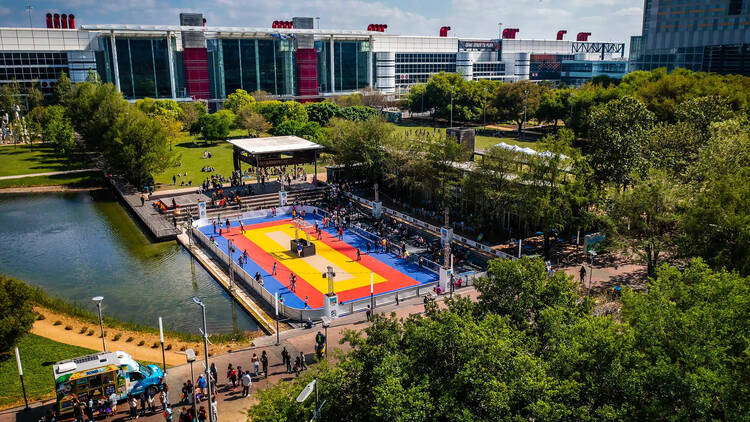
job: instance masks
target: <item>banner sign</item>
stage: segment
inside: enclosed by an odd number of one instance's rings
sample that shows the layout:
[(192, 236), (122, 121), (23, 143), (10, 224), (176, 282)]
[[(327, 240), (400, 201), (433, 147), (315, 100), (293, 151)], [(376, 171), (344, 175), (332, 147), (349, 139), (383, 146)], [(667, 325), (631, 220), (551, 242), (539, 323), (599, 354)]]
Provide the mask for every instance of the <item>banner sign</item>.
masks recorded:
[(198, 213), (199, 219), (204, 219), (207, 217), (207, 213), (206, 202), (201, 200), (198, 204)]

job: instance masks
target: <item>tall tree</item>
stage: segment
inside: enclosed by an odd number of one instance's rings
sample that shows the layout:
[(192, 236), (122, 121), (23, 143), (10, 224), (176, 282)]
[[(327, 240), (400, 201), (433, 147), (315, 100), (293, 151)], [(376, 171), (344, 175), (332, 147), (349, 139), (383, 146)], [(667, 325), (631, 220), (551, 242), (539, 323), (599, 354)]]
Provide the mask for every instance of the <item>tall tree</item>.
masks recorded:
[(74, 95), (74, 88), (72, 82), (66, 73), (62, 72), (58, 78), (54, 91), (55, 93), (55, 99), (58, 104), (68, 107)]
[(32, 308), (31, 300), (32, 296), (31, 292), (27, 285), (16, 280), (0, 275), (0, 313), (0, 355), (8, 353), (20, 337), (27, 333), (31, 328), (36, 318)]
[(333, 158), (335, 163), (350, 168), (360, 165), (364, 166), (364, 170), (368, 180), (373, 183), (381, 180), (387, 168), (388, 152), (393, 141), (393, 135), (394, 127), (377, 116), (362, 122), (355, 122), (336, 118), (332, 119), (326, 130), (327, 134), (325, 141), (327, 146), (336, 153)]
[(516, 122), (519, 133), (521, 132), (524, 122), (532, 118), (536, 113), (541, 101), (544, 88), (532, 82), (526, 81), (520, 81), (512, 83), (501, 84), (497, 89), (493, 104), (497, 111), (499, 120), (510, 120)]
[(619, 187), (627, 186), (632, 180), (633, 176), (639, 174), (644, 175), (647, 167), (644, 157), (645, 147), (648, 141), (648, 137), (655, 120), (654, 114), (647, 110), (644, 104), (632, 97), (624, 97), (599, 106), (593, 109), (589, 116), (589, 124), (591, 137), (588, 149), (588, 157), (594, 172), (594, 179), (601, 183), (613, 183)]
[(236, 117), (236, 125), (248, 131), (248, 135), (252, 137), (258, 137), (263, 133), (268, 132), (271, 126), (261, 114), (253, 112), (250, 107), (245, 107), (240, 110)]
[(249, 106), (254, 103), (255, 103), (255, 99), (246, 91), (241, 89), (237, 89), (236, 91), (228, 95), (223, 105), (224, 108), (232, 111), (233, 113), (238, 114), (240, 110)]
[(621, 192), (614, 193), (607, 213), (610, 220), (608, 235), (623, 247), (632, 251), (646, 263), (649, 276), (655, 276), (657, 268), (665, 256), (673, 255), (678, 233), (678, 209), (680, 195), (672, 180), (668, 178), (664, 172), (656, 170), (651, 170), (646, 177), (636, 179), (633, 186)]

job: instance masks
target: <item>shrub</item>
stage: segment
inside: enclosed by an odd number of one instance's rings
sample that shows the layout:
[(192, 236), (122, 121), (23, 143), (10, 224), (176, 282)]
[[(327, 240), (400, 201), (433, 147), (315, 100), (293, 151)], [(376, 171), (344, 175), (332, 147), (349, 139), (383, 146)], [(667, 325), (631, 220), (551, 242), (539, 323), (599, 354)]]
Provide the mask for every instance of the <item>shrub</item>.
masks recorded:
[(43, 315), (44, 314), (39, 313), (37, 315), (37, 320), (43, 320), (47, 318)]
[(171, 344), (167, 344), (165, 348), (166, 351), (167, 349), (167, 351), (172, 349), (172, 345)]
[(91, 336), (95, 333), (94, 332), (93, 330), (89, 330), (87, 334), (85, 335), (90, 336)]
[(152, 348), (158, 348), (160, 343), (158, 342), (154, 342), (151, 347)]
[(131, 342), (135, 339), (132, 337), (133, 336), (129, 337), (126, 339), (126, 342)]
[(180, 351), (185, 351), (186, 349), (186, 348), (184, 345), (180, 347)]
[(56, 320), (53, 324), (54, 326), (58, 326), (62, 324), (63, 323), (59, 320)]
[(122, 334), (120, 333), (118, 333), (113, 336), (112, 341), (117, 341), (121, 338)]
[(138, 344), (138, 346), (143, 346), (145, 344), (145, 340), (140, 340)]
[(68, 325), (66, 325), (65, 328), (65, 330), (69, 331), (72, 330), (72, 326)]
[(87, 328), (89, 327), (85, 326), (80, 329), (79, 334), (83, 334), (89, 329)]
[(107, 331), (104, 331), (103, 334), (100, 334), (99, 338), (105, 337), (106, 339)]

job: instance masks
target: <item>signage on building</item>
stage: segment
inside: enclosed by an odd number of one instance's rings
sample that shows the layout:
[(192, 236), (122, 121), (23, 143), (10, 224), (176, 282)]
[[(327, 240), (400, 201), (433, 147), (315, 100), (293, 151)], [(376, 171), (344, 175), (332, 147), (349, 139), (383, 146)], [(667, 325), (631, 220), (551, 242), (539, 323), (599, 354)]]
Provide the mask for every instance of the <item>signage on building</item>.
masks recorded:
[(499, 41), (495, 40), (489, 40), (485, 41), (459, 41), (459, 50), (464, 50), (487, 51), (495, 51), (500, 49), (500, 45)]

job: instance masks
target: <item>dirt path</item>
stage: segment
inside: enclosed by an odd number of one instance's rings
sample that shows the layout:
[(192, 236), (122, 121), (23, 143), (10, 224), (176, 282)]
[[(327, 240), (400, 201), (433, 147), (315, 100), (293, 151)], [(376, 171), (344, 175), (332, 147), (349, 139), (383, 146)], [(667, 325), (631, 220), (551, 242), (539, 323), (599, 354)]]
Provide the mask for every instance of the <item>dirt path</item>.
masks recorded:
[[(98, 350), (102, 350), (102, 342), (99, 335), (100, 329), (97, 324), (93, 324), (37, 307), (35, 311), (44, 315), (44, 319), (35, 321), (31, 333), (62, 343)], [(158, 333), (151, 333), (127, 330), (105, 326), (105, 342), (108, 350), (117, 350), (127, 352), (137, 360), (161, 364), (162, 356)], [(165, 360), (168, 365), (177, 365), (185, 363), (185, 356), (181, 349), (192, 348), (202, 354), (203, 347), (202, 343), (186, 342), (176, 338), (165, 337), (165, 347), (171, 349), (165, 351)], [(209, 349), (209, 354), (214, 355), (222, 353), (241, 347), (247, 347), (250, 343), (249, 338), (246, 342), (234, 344), (212, 345)], [(113, 340), (117, 334), (121, 334), (117, 340)]]
[(1, 176), (0, 180), (5, 180), (25, 178), (30, 177), (49, 176), (70, 174), (99, 171), (97, 168), (90, 168), (86, 169), (71, 170), (48, 172), (18, 175)]
[(83, 192), (104, 189), (103, 187), (89, 187), (73, 188), (60, 185), (51, 185), (49, 186), (35, 186), (27, 187), (5, 188), (0, 188), (0, 194), (15, 194), (38, 193), (65, 192)]

